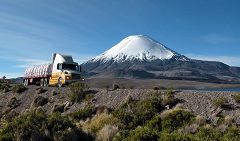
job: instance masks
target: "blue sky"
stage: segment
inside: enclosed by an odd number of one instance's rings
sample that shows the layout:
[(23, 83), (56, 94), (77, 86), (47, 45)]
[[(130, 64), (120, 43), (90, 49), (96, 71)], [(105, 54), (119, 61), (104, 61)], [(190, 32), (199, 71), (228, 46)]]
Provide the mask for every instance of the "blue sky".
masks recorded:
[(29, 66), (47, 63), (50, 59), (53, 52), (56, 52), (73, 55), (74, 59), (81, 63), (97, 55), (110, 48), (129, 35), (142, 34), (147, 35), (164, 44), (168, 47), (186, 56), (198, 59), (222, 61), (230, 65), (240, 66), (240, 14), (240, 1), (236, 0), (137, 0), (42, 0), (0, 0), (0, 78), (4, 75), (8, 77), (13, 77), (22, 76), (25, 68)]

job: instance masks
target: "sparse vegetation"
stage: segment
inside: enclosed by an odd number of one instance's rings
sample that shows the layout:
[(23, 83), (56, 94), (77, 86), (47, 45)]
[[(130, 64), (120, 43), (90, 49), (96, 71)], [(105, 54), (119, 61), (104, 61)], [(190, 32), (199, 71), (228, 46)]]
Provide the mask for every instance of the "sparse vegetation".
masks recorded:
[(125, 124), (128, 129), (131, 129), (136, 127), (140, 125), (143, 125), (155, 115), (159, 112), (163, 110), (163, 106), (161, 104), (161, 100), (157, 98), (150, 98), (150, 99), (139, 101), (132, 101), (124, 104), (118, 108), (114, 111), (113, 110), (113, 115), (118, 118)]
[(9, 91), (10, 91), (11, 86), (8, 84), (10, 83), (2, 82), (0, 84), (0, 91), (4, 92), (5, 93)]
[(97, 140), (102, 141), (111, 141), (116, 134), (117, 134), (119, 130), (118, 127), (117, 127), (113, 125), (105, 125), (97, 134)]
[(213, 101), (213, 105), (217, 107), (223, 107), (227, 102), (226, 98), (222, 97), (220, 97), (214, 100)]
[(59, 113), (55, 113), (49, 116), (47, 116), (44, 112), (40, 111), (31, 111), (27, 113), (15, 118), (7, 124), (1, 129), (0, 130), (0, 140), (7, 140), (11, 141), (18, 140), (57, 140), (55, 141), (71, 140), (74, 138), (80, 140), (93, 140), (93, 137), (92, 137), (75, 126), (68, 118), (64, 117), (62, 117)]
[(118, 125), (120, 124), (120, 120), (114, 117), (110, 114), (104, 113), (100, 113), (102, 114), (97, 114), (94, 116), (89, 120), (85, 121), (82, 125), (83, 129), (84, 129), (91, 132), (96, 133), (106, 125)]
[(12, 88), (12, 91), (15, 93), (21, 93), (25, 91), (26, 89), (26, 87), (25, 86), (21, 84), (16, 84), (18, 85), (14, 85)]
[(40, 87), (36, 89), (36, 93), (39, 94), (41, 94), (45, 92), (46, 91), (48, 90), (43, 89), (45, 88)]
[(70, 93), (68, 95), (71, 101), (71, 102), (75, 103), (73, 102), (79, 102), (84, 99), (86, 94), (85, 93), (86, 88), (87, 90), (87, 85), (83, 83), (79, 82), (74, 82), (76, 83), (73, 83), (69, 85), (70, 91)]
[(172, 88), (168, 88), (170, 89), (167, 89), (165, 93), (162, 97), (162, 103), (164, 106), (169, 105), (173, 106), (175, 103), (174, 93)]
[(112, 87), (113, 90), (116, 90), (120, 88), (120, 86), (118, 84), (114, 83)]
[(152, 89), (155, 90), (160, 90), (160, 88), (156, 86)]
[(240, 94), (237, 94), (232, 96), (236, 103), (240, 103)]
[(60, 94), (55, 90), (56, 89), (52, 90), (51, 95), (54, 96), (58, 94)]
[(76, 121), (83, 120), (87, 119), (87, 118), (91, 117), (92, 113), (93, 115), (95, 111), (93, 107), (91, 106), (89, 107), (87, 107), (83, 109), (81, 109), (75, 112), (71, 113), (67, 116), (71, 117), (69, 118)]
[[(86, 107), (73, 112), (67, 112), (73, 109), (68, 105), (72, 102), (62, 103), (63, 99), (58, 103), (52, 103), (55, 107), (55, 109), (46, 114), (44, 107), (40, 107), (49, 101), (59, 97), (59, 95), (54, 97), (56, 90), (50, 91), (50, 97), (39, 95), (32, 102), (36, 101), (36, 105), (21, 113), (18, 113), (19, 108), (15, 109), (22, 101), (22, 95), (10, 96), (5, 108), (2, 113), (4, 118), (1, 119), (0, 127), (0, 140), (7, 140), (11, 141), (16, 140), (45, 140), (56, 141), (75, 140), (122, 141), (187, 141), (238, 141), (240, 137), (239, 133), (240, 131), (239, 126), (236, 125), (235, 117), (227, 116), (223, 113), (218, 114), (216, 118), (218, 122), (214, 123), (203, 116), (196, 116), (185, 108), (185, 104), (179, 103), (172, 89), (152, 91), (148, 93), (146, 97), (138, 99), (136, 96), (130, 93), (123, 99), (124, 103), (116, 108), (111, 109), (105, 105), (100, 105), (96, 99), (97, 105), (93, 105), (91, 102), (94, 95), (92, 91), (87, 91), (87, 87), (81, 84), (74, 83), (73, 85), (69, 86), (70, 92), (79, 96), (75, 102), (83, 100), (84, 103), (80, 103)], [(222, 105), (226, 104), (226, 99), (222, 100), (221, 96), (216, 102), (219, 107)], [(61, 115), (58, 111), (63, 112), (67, 104), (69, 108), (69, 110)], [(63, 90), (63, 95), (64, 95), (65, 90)], [(216, 109), (222, 111), (223, 109)]]

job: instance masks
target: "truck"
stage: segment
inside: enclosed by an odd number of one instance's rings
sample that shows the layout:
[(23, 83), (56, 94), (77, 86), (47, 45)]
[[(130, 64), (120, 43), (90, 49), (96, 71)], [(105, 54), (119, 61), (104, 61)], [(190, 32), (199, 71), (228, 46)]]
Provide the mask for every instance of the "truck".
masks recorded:
[(53, 53), (51, 62), (49, 64), (41, 65), (30, 67), (25, 70), (24, 76), (23, 83), (25, 86), (32, 85), (38, 85), (47, 87), (48, 86), (55, 86), (62, 87), (62, 86), (73, 82), (80, 81), (85, 81), (82, 77), (81, 70), (82, 70), (80, 64), (79, 66), (77, 62), (74, 62), (72, 56), (55, 53)]

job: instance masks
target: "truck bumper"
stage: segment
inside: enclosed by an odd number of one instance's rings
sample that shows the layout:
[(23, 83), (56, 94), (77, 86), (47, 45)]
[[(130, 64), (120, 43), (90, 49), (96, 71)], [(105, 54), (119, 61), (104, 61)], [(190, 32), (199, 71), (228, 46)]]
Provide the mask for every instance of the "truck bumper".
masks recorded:
[(65, 84), (67, 85), (71, 83), (78, 82), (83, 82), (84, 84), (85, 80), (84, 78), (80, 78), (82, 79), (77, 79), (65, 80)]

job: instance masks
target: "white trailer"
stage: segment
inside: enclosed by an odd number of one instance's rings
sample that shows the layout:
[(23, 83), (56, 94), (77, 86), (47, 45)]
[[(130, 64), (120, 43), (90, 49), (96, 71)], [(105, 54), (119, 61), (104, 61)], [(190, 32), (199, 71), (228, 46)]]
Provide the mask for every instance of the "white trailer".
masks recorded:
[(72, 58), (72, 56), (53, 53), (52, 59), (51, 63), (44, 65), (34, 66), (26, 69), (24, 76), (24, 85), (36, 84), (40, 84), (40, 86), (57, 85), (60, 87), (62, 87), (62, 85), (77, 81), (81, 81), (85, 79), (82, 78), (81, 71), (81, 66), (78, 65), (78, 63), (74, 62)]

